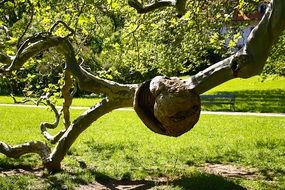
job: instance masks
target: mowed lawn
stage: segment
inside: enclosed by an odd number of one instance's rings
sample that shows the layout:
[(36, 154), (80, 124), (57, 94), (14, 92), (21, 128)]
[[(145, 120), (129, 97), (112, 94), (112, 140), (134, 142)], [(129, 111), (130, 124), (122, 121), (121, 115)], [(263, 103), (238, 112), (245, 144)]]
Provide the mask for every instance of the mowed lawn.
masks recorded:
[[(0, 189), (84, 189), (82, 186), (97, 190), (98, 186), (91, 186), (98, 182), (106, 188), (114, 189), (123, 185), (141, 185), (140, 189), (201, 190), (215, 189), (219, 190), (238, 189), (285, 189), (285, 117), (236, 116), (214, 115), (202, 115), (197, 125), (189, 132), (177, 138), (166, 137), (153, 133), (145, 127), (133, 111), (112, 111), (92, 124), (92, 126), (82, 133), (70, 150), (63, 162), (63, 172), (52, 175), (48, 175), (41, 167), (41, 163), (37, 155), (30, 154), (17, 159), (9, 159), (0, 153)], [(285, 77), (274, 80), (268, 80), (261, 82), (257, 76), (246, 80), (236, 79), (223, 84), (206, 93), (234, 94), (236, 98), (235, 111), (264, 112), (285, 112)], [(42, 121), (54, 121), (53, 114), (46, 108), (0, 107), (0, 141), (14, 145), (32, 140), (44, 140), (41, 135), (39, 126)], [(98, 102), (98, 98), (75, 98), (73, 106), (91, 106)], [(203, 110), (222, 110), (229, 111), (229, 105), (211, 107), (203, 105)], [(0, 104), (14, 102), (7, 96), (0, 96)], [(75, 118), (85, 110), (72, 110), (72, 117)], [(61, 100), (56, 104), (60, 105)], [(61, 129), (56, 129), (53, 133)]]
[[(134, 112), (130, 111), (113, 111), (92, 124), (77, 140), (68, 153), (63, 162), (63, 172), (53, 175), (49, 175), (40, 168), (41, 164), (37, 155), (27, 155), (18, 160), (7, 158), (0, 154), (0, 189), (76, 189), (83, 185), (93, 184), (97, 181), (109, 188), (119, 184), (132, 184), (143, 183), (146, 189), (172, 189), (176, 190), (207, 189), (285, 189), (285, 117), (226, 116), (202, 115), (197, 125), (189, 132), (178, 138), (165, 137), (152, 132), (143, 125)], [(39, 124), (43, 121), (53, 121), (53, 114), (45, 109), (31, 108), (0, 107), (1, 118), (0, 123), (0, 140), (12, 144), (22, 143), (31, 140), (43, 140), (40, 133)], [(229, 175), (219, 175), (219, 170), (215, 170), (216, 165), (226, 167)], [(84, 110), (72, 110), (73, 118)], [(241, 170), (239, 174), (233, 175), (233, 167)]]
[[(257, 76), (247, 79), (234, 79), (218, 86), (218, 87), (212, 89), (204, 94), (233, 94), (235, 97), (235, 111), (242, 112), (250, 112), (273, 113), (285, 113), (285, 77), (270, 77), (264, 80)], [(83, 98), (74, 98), (73, 102), (73, 106), (92, 106), (101, 100), (98, 98)], [(202, 110), (217, 111), (231, 111), (230, 105), (202, 105)], [(8, 96), (0, 96), (0, 104), (6, 103), (13, 104), (13, 99)], [(57, 100), (57, 105), (61, 105), (63, 101), (62, 99)], [(19, 97), (16, 99), (20, 100), (23, 98)], [(183, 77), (183, 79), (187, 79), (187, 77)]]
[[(257, 76), (249, 79), (234, 79), (216, 87), (207, 92), (207, 94), (231, 94), (235, 95), (235, 111), (246, 112), (252, 112), (275, 113), (285, 113), (285, 77), (270, 77), (264, 80)], [(228, 105), (223, 106), (204, 106), (203, 108), (207, 110), (230, 110)]]

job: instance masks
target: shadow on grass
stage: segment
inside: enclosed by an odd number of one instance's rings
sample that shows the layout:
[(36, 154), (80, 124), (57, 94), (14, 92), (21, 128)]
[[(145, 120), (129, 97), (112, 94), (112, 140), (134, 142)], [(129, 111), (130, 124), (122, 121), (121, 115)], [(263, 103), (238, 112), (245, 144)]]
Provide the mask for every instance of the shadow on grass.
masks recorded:
[[(41, 177), (48, 184), (47, 189), (70, 189), (68, 185), (73, 184), (72, 186), (79, 186), (78, 190), (83, 189), (98, 189), (96, 190), (104, 189), (117, 190), (122, 189), (145, 190), (155, 188), (162, 188), (169, 187), (178, 188), (184, 190), (199, 190), (203, 189), (214, 190), (241, 190), (246, 189), (236, 183), (224, 177), (212, 174), (197, 172), (193, 173), (189, 176), (185, 176), (177, 179), (171, 180), (164, 177), (153, 180), (131, 180), (131, 173), (127, 172), (121, 176), (122, 180), (118, 180), (116, 179), (101, 173), (93, 169), (76, 170), (76, 172), (64, 171), (53, 175), (49, 175), (43, 171), (43, 168), (34, 169), (31, 165), (19, 164), (9, 164), (3, 160), (1, 160), (5, 162), (0, 162), (0, 171), (4, 172), (6, 171), (10, 171), (8, 176), (12, 177), (15, 175), (27, 175), (27, 174), (31, 176), (35, 175), (35, 179), (37, 180)], [(90, 175), (91, 177), (96, 183), (89, 184), (91, 181), (87, 181), (85, 177), (86, 175)], [(83, 188), (79, 188), (83, 186)]]
[[(97, 172), (93, 170), (89, 170), (92, 176), (96, 179), (96, 183), (89, 184), (80, 178), (81, 177), (74, 173), (68, 173), (71, 177), (74, 183), (78, 185), (83, 185), (77, 188), (78, 190), (85, 189), (95, 189), (100, 190), (104, 189), (115, 190), (127, 189), (138, 190), (145, 190), (155, 188), (168, 188), (166, 187), (178, 188), (184, 190), (199, 190), (203, 189), (212, 190), (229, 190), (227, 189), (236, 190), (244, 190), (245, 188), (221, 176), (213, 175), (214, 174), (200, 173), (200, 172), (192, 176), (188, 177), (183, 177), (178, 179), (172, 180), (161, 179), (155, 180), (118, 180), (101, 173)], [(64, 181), (61, 179), (59, 179), (55, 176), (47, 178), (50, 185), (49, 189), (64, 189)], [(128, 173), (125, 174), (128, 175)]]
[[(253, 90), (235, 91), (231, 92), (225, 91), (226, 92), (221, 91), (216, 94), (234, 94), (235, 96), (235, 111), (246, 112), (251, 112), (272, 113), (285, 113), (285, 91), (283, 90), (278, 89), (274, 90)], [(230, 106), (228, 105), (213, 105), (207, 106), (209, 105), (203, 105), (203, 109), (205, 110), (222, 111), (230, 111)]]
[(35, 162), (28, 163), (24, 158), (16, 159), (8, 158), (1, 159), (0, 157), (0, 175), (1, 173), (1, 172), (12, 171), (12, 170), (16, 172), (20, 170), (26, 171), (29, 172), (34, 172), (42, 170), (42, 167), (39, 167), (35, 168)]

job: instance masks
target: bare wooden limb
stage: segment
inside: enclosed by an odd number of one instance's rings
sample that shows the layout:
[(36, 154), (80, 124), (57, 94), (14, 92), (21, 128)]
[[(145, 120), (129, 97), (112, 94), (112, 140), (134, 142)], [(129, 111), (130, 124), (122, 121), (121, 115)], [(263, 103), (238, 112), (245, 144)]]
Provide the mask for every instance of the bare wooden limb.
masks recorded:
[[(51, 129), (55, 129), (58, 126), (60, 119), (62, 111), (58, 111), (55, 106), (51, 101), (49, 98), (52, 95), (49, 93), (44, 96), (42, 96), (36, 101), (32, 99), (28, 98), (24, 98), (23, 100), (19, 101), (15, 98), (13, 94), (11, 94), (11, 96), (16, 104), (23, 104), (28, 102), (32, 102), (36, 105), (38, 105), (41, 103), (47, 106), (50, 106), (55, 115), (55, 120), (53, 123), (43, 122), (40, 126), (41, 132), (46, 139), (53, 144), (57, 143), (58, 141), (64, 133), (66, 131), (64, 130), (59, 131), (56, 135), (52, 136), (47, 130), (47, 128)], [(41, 100), (44, 100), (48, 103), (46, 103)]]
[(22, 39), (25, 35), (27, 31), (32, 23), (34, 15), (34, 7), (32, 3), (31, 4), (30, 0), (27, 0), (28, 4), (29, 4), (31, 13), (30, 14), (30, 19), (28, 23), (25, 27), (25, 28), (23, 32), (19, 38), (17, 43), (17, 47), (20, 47), (20, 43), (22, 42)]
[(32, 102), (33, 104), (38, 105), (41, 103), (45, 105), (47, 105), (45, 103), (38, 100), (36, 101), (30, 98), (26, 97), (21, 100), (17, 100), (15, 96), (12, 94), (9, 95), (12, 97), (12, 98), (14, 102), (14, 104), (24, 104), (28, 102)]
[(49, 98), (51, 95), (51, 93), (47, 93), (45, 96), (41, 96), (41, 98), (37, 101), (39, 102), (44, 99), (47, 103), (47, 106), (50, 106), (55, 115), (55, 119), (53, 123), (51, 123), (45, 122), (41, 123), (40, 128), (42, 133), (45, 138), (53, 144), (57, 143), (66, 130), (59, 131), (55, 136), (50, 135), (50, 134), (47, 130), (47, 128), (51, 129), (55, 129), (58, 126), (60, 119), (62, 111), (58, 111), (55, 106), (51, 101)]
[(90, 108), (81, 115), (75, 120), (73, 122), (59, 141), (57, 145), (54, 149), (49, 158), (49, 162), (45, 165), (46, 168), (51, 171), (55, 171), (60, 169), (60, 164), (69, 149), (73, 143), (81, 133), (85, 130), (95, 121), (102, 116), (113, 110), (122, 106), (119, 102), (111, 101), (107, 99), (103, 99), (101, 102)]
[(64, 134), (66, 130), (62, 130), (60, 131), (56, 134), (52, 136), (47, 130), (47, 128), (43, 125), (41, 125), (41, 132), (44, 137), (52, 144), (56, 144), (63, 135)]
[(144, 5), (137, 0), (128, 0), (128, 4), (132, 7), (136, 9), (138, 13), (145, 13), (150, 12), (156, 9), (163, 7), (171, 6), (175, 6), (176, 2), (176, 0), (165, 0), (155, 1), (149, 4), (145, 5)]
[[(50, 36), (50, 33), (46, 32), (41, 32), (43, 33), (39, 33), (25, 40), (21, 45), (17, 51), (16, 55), (10, 60), (12, 61), (9, 66), (9, 67), (4, 70), (4, 72), (9, 72), (14, 69), (19, 69), (17, 68), (16, 68), (18, 63), (15, 62), (19, 61), (19, 56), (23, 53), (21, 52), (25, 51), (27, 46), (31, 43), (37, 42), (41, 40), (43, 40), (48, 36)], [(30, 57), (34, 55), (33, 53), (32, 55), (30, 55), (24, 60), (23, 61), (25, 62), (18, 64), (22, 66)], [(46, 49), (40, 49), (40, 51), (38, 51), (38, 53), (44, 50)]]
[[(79, 65), (75, 57), (75, 54), (72, 46), (69, 40), (66, 38), (48, 35), (40, 37), (37, 41), (30, 44), (21, 51), (17, 56), (12, 59), (12, 62), (6, 70), (0, 70), (0, 72), (9, 72), (13, 70), (21, 68), (22, 66), (28, 59), (42, 51), (46, 50), (52, 47), (56, 47), (59, 53), (65, 55), (66, 59), (66, 69), (71, 72), (73, 76), (77, 79), (80, 89), (92, 92), (100, 93), (105, 94), (108, 96), (115, 96), (119, 97), (123, 93), (130, 90), (134, 92), (138, 86), (138, 84), (122, 84), (107, 80), (96, 77), (87, 71)], [(128, 102), (127, 106), (131, 106), (132, 97)]]
[(274, 0), (268, 5), (267, 11), (258, 25), (254, 28), (249, 37), (246, 45), (239, 51), (235, 54), (226, 59), (219, 62), (204, 70), (200, 72), (194, 76), (189, 78), (188, 83), (190, 89), (194, 89), (196, 92), (200, 94), (212, 88), (229, 80), (237, 77), (244, 78), (248, 78), (261, 73), (268, 57), (270, 51), (273, 44), (277, 39), (281, 33), (285, 28), (285, 1), (281, 0)]
[(139, 13), (145, 13), (150, 12), (163, 7), (168, 7), (172, 6), (177, 8), (176, 9), (178, 14), (178, 16), (180, 16), (184, 15), (186, 10), (185, 11), (186, 0), (155, 0), (151, 3), (145, 5), (137, 0), (128, 0), (128, 4), (135, 9)]
[(40, 141), (33, 141), (15, 146), (11, 146), (5, 143), (0, 141), (0, 152), (8, 157), (13, 158), (18, 158), (25, 154), (31, 153), (35, 153), (39, 155), (41, 158), (44, 164), (46, 163), (50, 154), (50, 149), (47, 145)]
[(66, 36), (64, 37), (68, 37), (74, 34), (75, 32), (72, 28), (68, 26), (65, 22), (61, 20), (57, 20), (52, 26), (49, 30), (49, 31), (47, 32), (52, 33), (59, 24), (62, 24), (65, 28), (69, 30), (70, 33)]

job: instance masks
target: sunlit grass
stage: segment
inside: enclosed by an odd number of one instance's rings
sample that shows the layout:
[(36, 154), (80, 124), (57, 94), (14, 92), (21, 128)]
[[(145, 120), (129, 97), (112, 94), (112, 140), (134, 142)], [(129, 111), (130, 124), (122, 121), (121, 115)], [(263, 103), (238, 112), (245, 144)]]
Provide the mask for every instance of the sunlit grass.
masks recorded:
[[(253, 77), (249, 79), (234, 79), (216, 87), (205, 93), (210, 94), (235, 94), (235, 111), (246, 112), (266, 112), (285, 113), (285, 77), (268, 78), (263, 80), (259, 77)], [(230, 105), (203, 105), (203, 110), (209, 110), (218, 111), (216, 110), (230, 111)]]
[(239, 78), (231, 80), (220, 85), (210, 90), (209, 93), (214, 93), (222, 91), (230, 91), (228, 92), (237, 91), (247, 91), (245, 90), (252, 91), (271, 90), (281, 90), (285, 91), (285, 77), (282, 77), (274, 76), (264, 79), (258, 76), (257, 76), (246, 79), (241, 79)]
[[(263, 81), (260, 77), (253, 77), (249, 79), (234, 79), (216, 87), (205, 93), (212, 94), (235, 94), (235, 111), (246, 112), (266, 112), (285, 113), (285, 77), (268, 78)], [(98, 98), (88, 98), (74, 98), (72, 106), (92, 106), (101, 100)], [(230, 105), (202, 105), (203, 110), (222, 111), (231, 111)], [(13, 103), (12, 97), (7, 96), (0, 96), (0, 104), (6, 103), (11, 104)], [(63, 99), (57, 99), (57, 105), (62, 105)], [(16, 99), (21, 99), (21, 96)]]
[[(7, 177), (0, 177), (0, 186), (6, 186), (12, 189), (19, 189), (22, 184), (32, 184), (37, 181), (38, 185), (45, 188), (61, 189), (64, 185), (69, 188), (73, 188), (80, 184), (91, 183), (97, 180), (120, 179), (129, 180), (166, 178), (170, 180), (168, 189), (199, 189), (214, 186), (218, 189), (237, 189), (241, 187), (253, 189), (284, 189), (285, 159), (285, 117), (275, 117), (233, 116), (222, 116), (202, 115), (200, 120), (194, 129), (178, 138), (165, 137), (152, 132), (143, 125), (134, 112), (128, 111), (115, 111), (104, 116), (97, 121), (80, 136), (70, 150), (63, 163), (64, 172), (53, 176), (49, 176), (39, 181), (37, 176)], [(53, 120), (52, 113), (44, 109), (0, 107), (0, 113), (3, 118), (0, 122), (0, 140), (12, 144), (22, 143), (31, 140), (43, 140), (40, 133), (39, 126), (40, 122)], [(240, 179), (228, 179), (205, 173), (200, 169), (206, 163), (218, 163), (258, 168), (258, 178), (252, 180)], [(28, 155), (18, 160), (10, 159), (0, 154), (0, 168), (12, 168), (18, 165), (41, 166), (37, 156)], [(72, 117), (79, 114), (84, 110), (72, 110)], [(15, 185), (11, 184), (12, 180)]]

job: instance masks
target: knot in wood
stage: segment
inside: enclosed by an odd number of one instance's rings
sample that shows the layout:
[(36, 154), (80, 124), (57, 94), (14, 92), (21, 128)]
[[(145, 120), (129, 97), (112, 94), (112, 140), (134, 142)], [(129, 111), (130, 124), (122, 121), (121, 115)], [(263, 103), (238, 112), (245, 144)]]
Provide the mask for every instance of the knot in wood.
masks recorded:
[(240, 71), (248, 61), (248, 56), (246, 55), (241, 54), (239, 55), (234, 57), (232, 61), (231, 62), (231, 68), (233, 72), (233, 76), (235, 77), (239, 77), (239, 73)]

